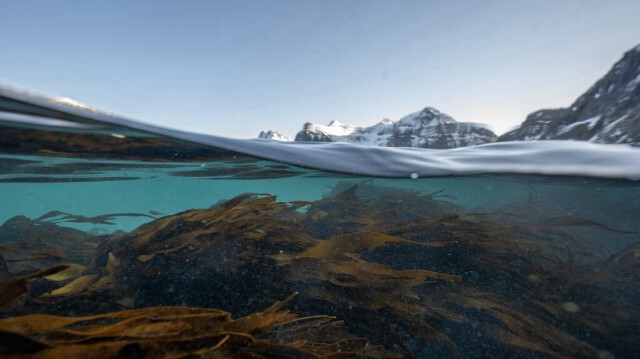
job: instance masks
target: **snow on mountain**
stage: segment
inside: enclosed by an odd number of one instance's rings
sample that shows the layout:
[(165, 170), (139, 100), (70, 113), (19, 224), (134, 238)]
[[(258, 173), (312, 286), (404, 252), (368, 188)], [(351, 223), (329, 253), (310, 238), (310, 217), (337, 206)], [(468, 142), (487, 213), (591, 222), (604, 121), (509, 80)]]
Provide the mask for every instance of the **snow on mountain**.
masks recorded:
[(623, 143), (640, 145), (640, 44), (623, 56), (604, 77), (597, 82), (568, 108), (539, 110), (529, 115), (519, 128), (500, 136), (499, 141), (530, 140), (564, 139), (579, 140), (604, 143)]
[(308, 131), (317, 132), (321, 132), (329, 135), (336, 136), (346, 136), (351, 134), (356, 131), (357, 127), (350, 126), (345, 124), (343, 124), (337, 121), (332, 121), (328, 126), (318, 125), (310, 123), (305, 124)]
[(277, 131), (270, 130), (268, 131), (261, 131), (258, 137), (259, 138), (266, 139), (270, 139), (280, 141), (293, 141), (287, 136)]
[(386, 119), (375, 125), (367, 127), (356, 127), (333, 121), (327, 126), (310, 123), (304, 124), (302, 130), (295, 137), (295, 141), (345, 142), (367, 145), (395, 147), (450, 148), (482, 144), (496, 141), (577, 140), (604, 143), (618, 143), (640, 145), (640, 44), (624, 54), (624, 55), (603, 78), (598, 81), (568, 108), (544, 109), (529, 114), (520, 127), (497, 138), (485, 125), (472, 123), (461, 123), (431, 107), (404, 117), (395, 123)]
[(495, 141), (497, 136), (483, 125), (471, 123), (461, 123), (431, 107), (427, 107), (421, 111), (413, 113), (402, 118), (396, 122), (386, 119), (373, 126), (365, 127), (356, 127), (347, 125), (334, 121), (326, 126), (309, 123), (304, 124), (303, 129), (295, 136), (295, 141), (345, 142), (365, 145), (391, 147), (453, 148), (487, 143)]

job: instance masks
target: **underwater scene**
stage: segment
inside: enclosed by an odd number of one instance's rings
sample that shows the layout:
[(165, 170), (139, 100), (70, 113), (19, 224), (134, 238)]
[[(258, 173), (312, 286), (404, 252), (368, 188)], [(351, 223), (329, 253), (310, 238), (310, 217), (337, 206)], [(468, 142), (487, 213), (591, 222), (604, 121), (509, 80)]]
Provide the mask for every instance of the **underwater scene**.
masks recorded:
[(522, 175), (490, 175), (404, 179), (375, 178), (329, 173), (246, 157), (206, 162), (174, 162), (73, 159), (60, 157), (2, 155), (0, 189), (4, 204), (0, 213), (0, 288), (2, 351), (4, 357), (81, 357), (90, 352), (97, 357), (345, 357), (402, 358), (459, 357), (637, 358), (640, 339), (640, 221), (640, 185), (635, 181)]
[[(58, 108), (4, 98), (0, 105), (20, 115), (4, 115), (0, 141), (0, 325), (0, 355), (4, 358), (449, 358), (640, 358), (640, 181), (612, 176), (560, 175), (494, 172), (440, 175), (374, 176), (294, 165), (288, 156), (279, 161), (219, 147), (141, 132), (134, 125), (124, 128), (86, 127), (95, 123), (72, 118), (78, 111), (57, 112)], [(47, 116), (76, 123), (55, 129), (38, 121), (25, 121), (25, 115)], [(349, 155), (342, 146), (309, 146)], [(388, 158), (419, 153), (406, 150)], [(264, 149), (280, 145), (260, 142)]]

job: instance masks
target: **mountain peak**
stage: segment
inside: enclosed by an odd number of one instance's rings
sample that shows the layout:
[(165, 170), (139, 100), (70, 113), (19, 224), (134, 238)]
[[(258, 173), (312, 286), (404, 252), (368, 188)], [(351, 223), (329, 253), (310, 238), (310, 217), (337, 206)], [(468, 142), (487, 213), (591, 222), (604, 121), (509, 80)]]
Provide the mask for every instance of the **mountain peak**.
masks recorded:
[(427, 106), (420, 112), (427, 114), (438, 115), (442, 114), (440, 111), (433, 107), (429, 106)]
[(355, 127), (335, 121), (326, 126), (306, 123), (301, 131), (295, 136), (295, 141), (346, 142), (367, 145), (393, 147), (453, 148), (494, 142), (497, 137), (493, 132), (480, 125), (468, 123), (459, 123), (449, 116), (432, 107), (427, 107), (422, 110), (406, 116), (395, 123), (387, 118), (377, 124), (367, 127)]
[(419, 124), (428, 126), (429, 125), (436, 126), (434, 125), (456, 123), (456, 121), (451, 117), (432, 107), (425, 107), (423, 110), (410, 114), (400, 119), (397, 123), (404, 125), (414, 125)]
[(291, 139), (287, 136), (277, 131), (270, 130), (268, 131), (261, 131), (258, 137), (259, 138), (266, 139), (270, 139), (280, 141), (291, 141)]
[(351, 134), (359, 128), (353, 126), (347, 125), (335, 120), (329, 123), (329, 125), (319, 125), (309, 122), (304, 124), (301, 132), (307, 132), (320, 133), (325, 135), (336, 136), (345, 136)]
[(498, 141), (567, 139), (606, 143), (619, 143), (640, 144), (640, 45), (625, 53), (621, 59), (599, 80), (583, 94), (568, 108), (537, 111), (529, 115), (520, 127), (501, 136)]

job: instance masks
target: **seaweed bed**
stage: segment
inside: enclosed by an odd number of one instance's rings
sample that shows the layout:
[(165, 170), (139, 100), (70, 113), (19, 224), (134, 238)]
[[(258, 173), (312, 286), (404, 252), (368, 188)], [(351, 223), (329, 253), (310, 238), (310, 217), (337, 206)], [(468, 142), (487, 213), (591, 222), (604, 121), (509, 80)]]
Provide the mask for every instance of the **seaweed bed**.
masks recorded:
[(235, 357), (239, 358), (454, 357), (628, 358), (639, 356), (640, 243), (632, 245), (617, 253), (608, 253), (598, 241), (573, 235), (572, 229), (583, 228), (635, 238), (637, 234), (576, 217), (564, 216), (532, 218), (506, 206), (503, 211), (470, 213), (434, 193), (428, 194), (364, 184), (338, 186), (321, 200), (282, 203), (270, 194), (245, 194), (211, 206), (157, 218), (130, 232), (97, 236), (62, 225), (66, 222), (109, 223), (119, 216), (149, 216), (134, 213), (110, 214), (93, 218), (54, 211), (35, 219), (17, 215), (0, 228), (0, 354), (5, 357), (60, 358), (90, 354), (94, 358), (136, 357), (159, 358)]

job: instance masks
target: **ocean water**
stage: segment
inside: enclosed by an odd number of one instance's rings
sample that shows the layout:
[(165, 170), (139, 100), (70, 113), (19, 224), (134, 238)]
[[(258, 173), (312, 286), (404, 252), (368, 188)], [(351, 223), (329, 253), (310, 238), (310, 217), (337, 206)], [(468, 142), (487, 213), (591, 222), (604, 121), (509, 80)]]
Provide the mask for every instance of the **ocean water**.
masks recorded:
[(575, 143), (508, 143), (441, 151), (410, 149), (375, 149), (338, 144), (284, 144), (267, 141), (237, 140), (161, 129), (46, 98), (1, 89), (0, 212), (0, 353), (5, 357), (180, 357), (563, 358), (639, 358), (640, 334), (640, 158), (638, 148)]
[[(640, 222), (634, 220), (640, 209), (640, 183), (636, 181), (582, 177), (507, 174), (491, 174), (456, 176), (442, 176), (419, 178), (388, 178), (336, 173), (299, 167), (273, 161), (244, 157), (236, 160), (184, 162), (176, 161), (169, 162), (71, 158), (47, 156), (1, 155), (0, 162), (2, 167), (0, 195), (7, 203), (0, 212), (0, 221), (5, 221), (18, 214), (35, 218), (51, 211), (60, 211), (88, 216), (129, 212), (145, 214), (152, 212), (171, 214), (195, 208), (207, 208), (219, 202), (247, 193), (267, 193), (277, 196), (278, 201), (317, 201), (346, 185), (375, 186), (386, 189), (411, 190), (423, 194), (433, 193), (434, 197), (465, 209), (470, 212), (497, 211), (506, 206), (519, 206), (522, 215), (532, 215), (548, 206), (557, 208), (546, 216), (571, 215), (613, 226), (623, 225), (637, 230)], [(115, 218), (112, 225), (98, 225), (88, 228), (86, 223), (65, 224), (84, 230), (112, 231), (117, 230), (129, 231), (154, 218), (122, 216)]]

